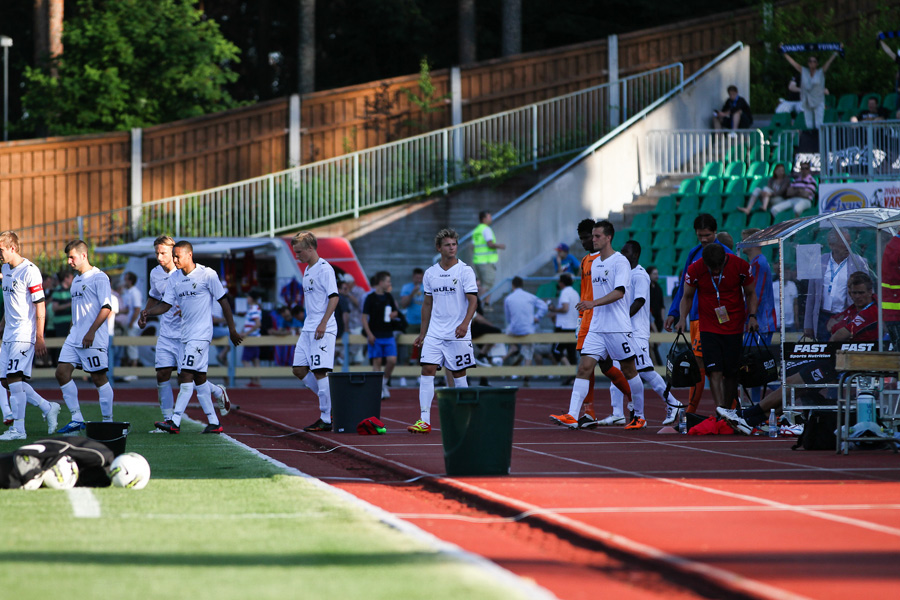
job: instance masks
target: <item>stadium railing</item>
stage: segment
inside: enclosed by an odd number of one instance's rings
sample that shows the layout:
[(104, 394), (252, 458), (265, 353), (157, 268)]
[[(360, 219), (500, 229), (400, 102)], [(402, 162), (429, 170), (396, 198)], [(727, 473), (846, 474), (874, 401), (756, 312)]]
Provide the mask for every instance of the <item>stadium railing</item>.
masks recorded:
[(900, 177), (900, 120), (852, 123), (824, 123), (819, 130), (820, 155), (821, 159), (820, 182), (833, 183), (851, 181), (897, 181)]

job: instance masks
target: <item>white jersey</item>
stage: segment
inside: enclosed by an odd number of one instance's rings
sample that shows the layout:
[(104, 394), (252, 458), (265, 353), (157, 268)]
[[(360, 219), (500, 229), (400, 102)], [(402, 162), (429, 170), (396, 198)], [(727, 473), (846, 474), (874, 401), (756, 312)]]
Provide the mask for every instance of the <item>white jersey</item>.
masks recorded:
[(39, 268), (26, 258), (16, 267), (12, 269), (8, 263), (2, 264), (2, 287), (5, 310), (5, 329), (3, 335), (3, 342), (27, 342), (34, 343), (36, 338), (35, 325), (35, 303), (43, 302), (45, 298), (42, 285), (43, 279)]
[[(598, 255), (592, 263), (591, 268), (592, 289), (594, 301), (602, 298), (619, 287), (623, 287), (627, 291), (631, 286), (631, 267), (627, 259), (620, 252), (615, 252), (605, 260)], [(603, 333), (631, 333), (632, 328), (628, 305), (624, 297), (616, 301), (606, 305), (594, 307), (589, 331)]]
[[(66, 341), (78, 348), (82, 348), (82, 341), (104, 306), (111, 307), (111, 287), (109, 277), (95, 266), (86, 272), (77, 274), (73, 280), (71, 287), (72, 305), (72, 327)], [(108, 328), (102, 325), (96, 331), (91, 348), (108, 348), (109, 333)]]
[(438, 263), (428, 268), (423, 277), (423, 290), (425, 294), (432, 297), (432, 308), (427, 335), (442, 340), (471, 340), (471, 322), (464, 338), (456, 338), (456, 329), (463, 321), (468, 310), (467, 294), (477, 295), (476, 277), (473, 269), (459, 259), (456, 264), (445, 271)]
[(641, 265), (639, 265), (631, 270), (631, 286), (627, 287), (625, 297), (627, 306), (629, 310), (636, 298), (644, 298), (644, 303), (640, 309), (631, 318), (631, 322), (634, 336), (643, 339), (649, 338), (650, 334), (650, 314), (649, 301), (650, 279), (649, 275)]
[[(182, 318), (176, 304), (171, 309), (159, 317), (160, 326), (159, 328), (158, 337), (181, 339)], [(161, 265), (157, 265), (150, 273), (150, 287), (148, 293), (149, 297), (159, 302), (163, 301), (164, 295), (171, 276), (178, 270), (173, 267), (172, 271), (167, 272)]]
[[(336, 277), (333, 267), (321, 257), (316, 263), (307, 267), (303, 275), (302, 284), (304, 295), (304, 305), (306, 316), (302, 331), (315, 332), (325, 315), (330, 297), (338, 295)], [(326, 324), (326, 333), (337, 335), (337, 322), (332, 312)]]
[(196, 263), (195, 268), (187, 275), (180, 269), (171, 275), (162, 301), (173, 307), (180, 306), (182, 319), (181, 338), (182, 342), (195, 341), (211, 341), (213, 328), (212, 319), (212, 305), (226, 295), (217, 273), (212, 269)]

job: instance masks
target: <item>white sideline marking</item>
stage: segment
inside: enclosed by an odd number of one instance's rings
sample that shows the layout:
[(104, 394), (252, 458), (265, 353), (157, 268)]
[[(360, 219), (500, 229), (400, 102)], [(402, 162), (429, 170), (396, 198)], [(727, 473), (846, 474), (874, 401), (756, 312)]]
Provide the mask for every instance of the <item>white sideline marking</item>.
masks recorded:
[(726, 497), (768, 506), (781, 508), (809, 516), (853, 526), (893, 536), (900, 537), (900, 529), (881, 525), (852, 518), (829, 514), (819, 510), (807, 509), (755, 496), (722, 490), (663, 477), (659, 477), (639, 472), (623, 470), (618, 468), (590, 463), (580, 460), (557, 456), (552, 454), (528, 449), (521, 449), (524, 451), (588, 466), (592, 466), (631, 477), (637, 477)]
[(65, 491), (72, 507), (74, 517), (79, 518), (97, 518), (101, 517), (101, 509), (100, 504), (90, 488), (73, 488)]
[[(226, 434), (220, 434), (223, 438), (293, 475), (304, 478), (314, 485), (339, 497), (361, 509), (393, 528), (420, 541), (441, 553), (460, 561), (480, 568), (493, 575), (503, 583), (527, 597), (536, 600), (558, 600), (556, 596), (532, 581), (522, 578), (479, 555), (467, 551), (454, 544), (445, 541), (402, 519), (383, 509), (365, 501), (339, 488), (334, 487), (314, 477), (287, 465), (255, 449), (248, 446)], [(267, 420), (282, 427), (288, 427), (284, 424), (267, 418)]]

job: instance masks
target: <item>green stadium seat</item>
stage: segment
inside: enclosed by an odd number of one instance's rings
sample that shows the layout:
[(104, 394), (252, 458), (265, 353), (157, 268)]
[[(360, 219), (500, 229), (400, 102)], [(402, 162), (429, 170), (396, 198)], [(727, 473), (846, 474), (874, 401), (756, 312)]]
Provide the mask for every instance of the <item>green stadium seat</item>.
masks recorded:
[(662, 213), (657, 215), (653, 222), (652, 229), (655, 232), (669, 230), (675, 230), (677, 221), (675, 213)]
[(674, 247), (679, 251), (687, 248), (691, 248), (697, 245), (697, 240), (696, 235), (692, 228), (682, 228), (679, 232), (675, 239)]
[(837, 99), (834, 95), (829, 94), (825, 96), (825, 102), (826, 108), (834, 108), (836, 107)]
[(723, 167), (722, 163), (719, 161), (711, 161), (705, 165), (701, 173), (700, 178), (704, 180), (716, 179), (722, 177)]
[(745, 194), (732, 194), (726, 198), (722, 207), (722, 213), (727, 215), (733, 212), (743, 215), (741, 212), (736, 210), (738, 207), (742, 207), (746, 204)]
[(633, 230), (629, 230), (630, 238), (636, 241), (640, 244), (642, 248), (649, 248), (652, 240), (652, 233), (650, 229)]
[(777, 128), (780, 129), (789, 128), (791, 124), (791, 114), (788, 112), (784, 113), (776, 113), (772, 115), (770, 122), (769, 127)]
[(547, 299), (551, 299), (556, 297), (558, 293), (557, 289), (557, 285), (555, 281), (551, 281), (540, 285), (536, 291), (535, 294), (538, 298), (546, 300)]
[(660, 198), (653, 210), (653, 213), (657, 215), (665, 213), (675, 213), (677, 205), (677, 198), (673, 195), (668, 195)]
[(724, 178), (731, 180), (737, 179), (745, 176), (746, 170), (746, 164), (743, 162), (731, 162), (728, 166), (725, 172)]
[(843, 94), (840, 98), (835, 108), (840, 112), (845, 112), (849, 111), (854, 113), (858, 112), (859, 101), (856, 94)]
[(683, 180), (679, 187), (679, 191), (674, 195), (679, 199), (685, 195), (690, 194), (699, 194), (701, 187), (701, 179), (697, 177)]
[(881, 102), (881, 95), (878, 93), (871, 92), (863, 95), (859, 103), (858, 107), (857, 112), (862, 112), (868, 108), (868, 99), (872, 98), (876, 99), (876, 102), (879, 106)]
[(724, 190), (723, 196), (727, 196), (732, 194), (741, 193), (745, 193), (748, 182), (748, 177), (741, 177), (729, 181)]
[(715, 179), (713, 180), (708, 180), (703, 186), (700, 195), (704, 197), (708, 195), (722, 195), (725, 182), (725, 179)]
[(642, 212), (634, 215), (629, 228), (632, 229), (650, 229), (654, 220), (653, 218), (654, 214), (650, 212)]
[(819, 213), (818, 208), (819, 207), (815, 204), (801, 214), (802, 217), (806, 217), (817, 216)]
[(896, 113), (892, 112), (898, 110), (897, 100), (898, 96), (896, 92), (892, 92), (885, 95), (881, 105), (882, 107), (893, 113), (892, 117), (893, 119)]
[(803, 130), (807, 129), (807, 127), (804, 113), (800, 112), (796, 116), (793, 123), (793, 129), (799, 130)]
[(748, 187), (747, 194), (751, 194), (755, 189), (763, 187), (767, 184), (768, 180), (764, 177), (761, 177), (754, 180)]
[(746, 227), (764, 229), (768, 227), (772, 224), (772, 215), (767, 211), (756, 211), (751, 214)]
[[(763, 161), (755, 161), (751, 164), (747, 174), (748, 177), (757, 177), (761, 176), (765, 177), (769, 175), (769, 166), (767, 162)], [(781, 113), (784, 114), (789, 114), (787, 113)]]
[(669, 230), (659, 231), (654, 235), (651, 248), (655, 250), (672, 247), (674, 246), (675, 235), (674, 230)]
[(777, 224), (791, 219), (795, 217), (793, 210), (789, 209), (781, 212), (773, 218), (773, 224)]
[(681, 215), (695, 215), (699, 209), (700, 200), (698, 196), (693, 194), (683, 197), (679, 203), (676, 214)]
[(826, 123), (833, 123), (840, 122), (840, 113), (836, 109), (832, 108), (826, 108), (824, 113), (823, 122)]
[(706, 213), (716, 215), (717, 213), (721, 214), (722, 210), (723, 200), (721, 196), (717, 197), (713, 196), (706, 196), (702, 201), (698, 209), (698, 213)]
[(730, 232), (734, 235), (734, 231), (738, 231), (738, 236), (734, 239), (739, 240), (739, 233), (742, 230), (746, 227), (746, 215), (742, 212), (738, 211), (726, 212), (725, 215), (725, 220), (723, 224), (720, 228), (720, 230), (726, 230)]

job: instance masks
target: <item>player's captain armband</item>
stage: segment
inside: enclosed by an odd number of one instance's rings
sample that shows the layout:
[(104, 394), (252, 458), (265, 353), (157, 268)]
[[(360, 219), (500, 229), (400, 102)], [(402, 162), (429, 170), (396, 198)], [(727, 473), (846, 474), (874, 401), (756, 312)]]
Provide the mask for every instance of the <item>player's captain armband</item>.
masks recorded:
[(33, 294), (39, 291), (42, 291), (42, 284), (38, 284), (34, 286), (32, 286), (27, 288), (28, 292), (28, 293)]

